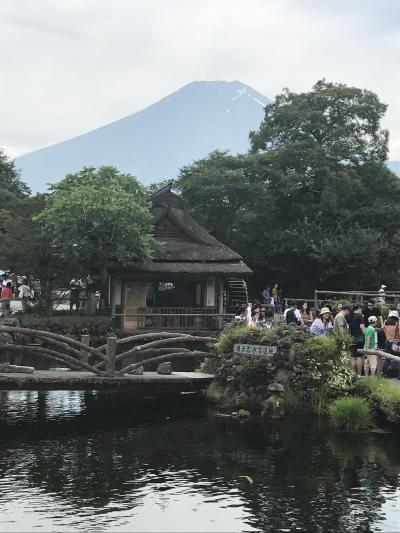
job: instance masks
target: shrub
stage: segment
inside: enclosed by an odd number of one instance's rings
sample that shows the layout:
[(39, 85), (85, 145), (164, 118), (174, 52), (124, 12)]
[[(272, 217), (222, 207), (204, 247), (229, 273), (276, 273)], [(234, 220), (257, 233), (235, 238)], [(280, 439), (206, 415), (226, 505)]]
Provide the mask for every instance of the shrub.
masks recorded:
[(368, 400), (359, 397), (351, 396), (336, 399), (329, 408), (329, 415), (333, 423), (337, 428), (348, 431), (358, 431), (366, 429), (372, 425), (372, 410)]
[(33, 316), (28, 314), (19, 316), (20, 323), (24, 327), (34, 329), (43, 330), (79, 339), (81, 335), (86, 334), (90, 335), (91, 339), (91, 344), (94, 346), (105, 343), (107, 335), (113, 332), (112, 321), (110, 317), (102, 316), (91, 316), (79, 314), (58, 314), (50, 316)]
[(296, 350), (296, 354), (294, 368), (294, 373), (292, 379), (292, 385), (295, 390), (308, 391), (312, 392), (317, 400), (320, 398), (320, 403), (330, 397), (336, 397), (347, 393), (352, 387), (355, 380), (355, 375), (353, 370), (349, 347), (351, 343), (351, 338), (346, 334), (326, 337), (319, 336), (308, 339)]
[(400, 423), (400, 386), (389, 381), (383, 378), (372, 377), (360, 380), (357, 382), (354, 390), (358, 394), (366, 398), (383, 414), (387, 421), (395, 423)]

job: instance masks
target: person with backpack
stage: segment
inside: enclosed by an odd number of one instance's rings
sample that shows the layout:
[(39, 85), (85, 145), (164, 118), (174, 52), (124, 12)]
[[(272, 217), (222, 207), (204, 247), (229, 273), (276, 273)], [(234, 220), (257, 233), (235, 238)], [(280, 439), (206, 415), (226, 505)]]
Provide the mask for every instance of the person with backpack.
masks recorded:
[(284, 311), (284, 322), (289, 325), (290, 324), (298, 326), (302, 323), (301, 314), (300, 310), (297, 309), (297, 305), (296, 302), (292, 301), (289, 303), (290, 307)]

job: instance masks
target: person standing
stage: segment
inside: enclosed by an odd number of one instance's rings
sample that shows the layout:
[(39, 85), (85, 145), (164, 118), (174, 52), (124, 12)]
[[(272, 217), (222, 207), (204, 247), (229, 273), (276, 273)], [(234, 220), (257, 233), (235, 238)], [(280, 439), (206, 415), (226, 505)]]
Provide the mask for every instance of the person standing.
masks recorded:
[(303, 324), (307, 326), (311, 325), (313, 321), (313, 314), (311, 310), (310, 306), (308, 302), (304, 302), (301, 309), (301, 319)]
[(350, 311), (350, 306), (348, 305), (342, 305), (341, 309), (340, 310), (335, 317), (333, 326), (333, 330), (335, 334), (340, 334), (345, 333), (347, 332), (349, 327), (346, 318), (349, 315)]
[[(274, 301), (273, 306), (276, 306), (278, 303), (279, 297), (278, 284), (275, 284), (272, 290), (271, 297), (272, 295), (273, 301)], [(272, 306), (272, 303), (271, 304)]]
[(248, 320), (247, 321), (247, 316), (246, 312), (247, 310), (246, 306), (242, 306), (239, 310), (239, 312), (234, 318), (234, 322), (236, 323), (247, 324)]
[(8, 315), (10, 311), (10, 301), (6, 301), (9, 300), (13, 298), (13, 294), (12, 285), (11, 281), (8, 281), (5, 287), (2, 288), (2, 291), (1, 296), (2, 300), (6, 300), (2, 302), (2, 312), (4, 309), (4, 316)]
[[(371, 315), (368, 320), (369, 324), (365, 332), (365, 336), (364, 347), (365, 350), (373, 350), (377, 348), (377, 334), (376, 330), (377, 324), (377, 317)], [(364, 367), (364, 375), (367, 377), (370, 369), (371, 376), (376, 376), (377, 360), (377, 355), (373, 354), (368, 354), (365, 356)]]
[(320, 312), (319, 316), (314, 320), (310, 328), (310, 333), (315, 336), (328, 336), (332, 330), (333, 326), (331, 318), (331, 310), (327, 307), (323, 307)]
[(296, 302), (292, 301), (289, 303), (290, 307), (284, 311), (284, 322), (287, 324), (291, 324), (300, 325), (301, 323), (301, 313), (297, 306)]
[(32, 291), (31, 290), (27, 283), (26, 277), (22, 277), (21, 279), (21, 283), (18, 290), (19, 292), (19, 297), (22, 301), (22, 310), (25, 311), (33, 297)]
[[(387, 319), (384, 324), (383, 329), (386, 338), (385, 345), (385, 351), (391, 354), (398, 356), (400, 355), (399, 344), (400, 338), (399, 315), (397, 310), (390, 311)], [(385, 358), (382, 371), (384, 376), (387, 377), (388, 375), (390, 360)], [(400, 379), (400, 362), (396, 362), (397, 374), (398, 379)]]
[(80, 306), (80, 293), (83, 288), (83, 284), (80, 278), (76, 276), (71, 280), (70, 285), (70, 310), (72, 310), (74, 305), (76, 306), (76, 310), (79, 310)]
[(372, 315), (373, 316), (377, 318), (377, 327), (382, 328), (383, 328), (383, 322), (381, 310), (375, 304), (374, 300), (370, 299), (367, 303), (366, 307), (363, 314), (364, 316), (364, 323), (365, 327), (369, 327), (369, 319)]
[(266, 310), (265, 313), (265, 317), (264, 324), (263, 324), (266, 329), (272, 329), (276, 324), (274, 320), (274, 314), (272, 310)]
[(360, 304), (355, 304), (353, 308), (353, 312), (349, 319), (349, 331), (353, 339), (353, 361), (355, 369), (358, 375), (361, 376), (364, 363), (364, 358), (358, 354), (358, 349), (362, 349), (364, 346), (364, 335), (365, 333), (364, 318), (362, 314), (362, 308)]

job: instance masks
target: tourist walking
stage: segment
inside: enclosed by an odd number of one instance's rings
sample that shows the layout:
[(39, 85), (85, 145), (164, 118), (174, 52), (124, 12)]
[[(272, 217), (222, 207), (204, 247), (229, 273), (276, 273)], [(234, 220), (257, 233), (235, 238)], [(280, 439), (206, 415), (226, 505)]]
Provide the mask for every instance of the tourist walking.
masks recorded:
[[(377, 317), (371, 315), (368, 320), (369, 324), (365, 332), (365, 336), (364, 347), (365, 350), (373, 350), (377, 348)], [(370, 369), (371, 376), (376, 376), (377, 360), (377, 355), (373, 354), (368, 354), (365, 356), (364, 367), (364, 374), (367, 378)]]
[(357, 350), (364, 348), (364, 334), (366, 329), (364, 325), (364, 318), (362, 314), (362, 309), (361, 305), (357, 304), (353, 306), (353, 311), (349, 319), (349, 331), (353, 339), (352, 351), (353, 355), (353, 361), (356, 372), (360, 376), (362, 375), (362, 371), (364, 364), (364, 360), (363, 356), (359, 355)]
[(348, 305), (342, 305), (340, 310), (335, 317), (333, 326), (333, 330), (335, 334), (340, 334), (345, 333), (348, 331), (349, 327), (346, 318), (349, 315), (350, 311), (350, 306)]
[[(383, 329), (385, 336), (385, 351), (390, 354), (398, 356), (400, 355), (400, 345), (399, 347), (400, 337), (399, 314), (397, 310), (390, 311), (387, 319), (384, 324)], [(382, 371), (384, 376), (388, 377), (389, 367), (391, 363), (389, 359), (385, 358)], [(400, 362), (396, 362), (395, 366), (397, 370), (397, 376), (400, 380)]]
[(310, 328), (310, 333), (315, 336), (328, 336), (332, 330), (333, 326), (331, 318), (331, 310), (327, 307), (323, 307), (320, 311), (319, 315), (313, 322)]

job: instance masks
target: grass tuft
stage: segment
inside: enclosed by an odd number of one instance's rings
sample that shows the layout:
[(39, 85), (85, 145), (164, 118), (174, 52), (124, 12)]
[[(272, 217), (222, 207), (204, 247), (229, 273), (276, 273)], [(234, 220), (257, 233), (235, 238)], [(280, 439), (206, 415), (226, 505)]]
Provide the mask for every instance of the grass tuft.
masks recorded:
[(363, 398), (351, 396), (336, 399), (329, 408), (329, 414), (333, 423), (337, 428), (348, 431), (358, 431), (366, 429), (372, 425), (372, 410), (369, 401)]

